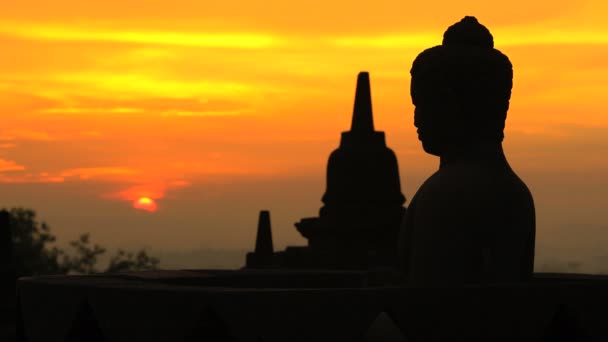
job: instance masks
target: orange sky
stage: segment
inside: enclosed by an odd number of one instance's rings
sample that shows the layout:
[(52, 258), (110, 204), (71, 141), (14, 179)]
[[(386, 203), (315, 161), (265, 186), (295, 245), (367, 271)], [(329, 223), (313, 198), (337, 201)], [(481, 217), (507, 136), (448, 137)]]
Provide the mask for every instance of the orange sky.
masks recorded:
[[(251, 248), (259, 209), (271, 209), (276, 246), (303, 242), (291, 224), (303, 216), (316, 216), (324, 186), (326, 156), (337, 146), (340, 132), (349, 128), (357, 72), (370, 71), (376, 128), (387, 132), (387, 141), (399, 158), (404, 193), (408, 199), (437, 165), (436, 159), (423, 153), (413, 130), (413, 109), (409, 96), (409, 70), (416, 53), (441, 42), (443, 30), (466, 15), (474, 15), (493, 32), (496, 47), (511, 57), (515, 72), (513, 95), (507, 125), (505, 144), (510, 162), (533, 191), (537, 205), (539, 253), (549, 259), (554, 250), (571, 259), (607, 244), (608, 150), (608, 32), (608, 4), (601, 1), (515, 1), (499, 5), (486, 1), (438, 1), (413, 4), (404, 1), (380, 0), (371, 2), (309, 1), (297, 3), (282, 1), (194, 1), (129, 1), (23, 0), (4, 3), (0, 15), (0, 118), (0, 206), (24, 205), (36, 209), (64, 242), (87, 230), (95, 240), (108, 245), (179, 249), (203, 247)], [(156, 200), (158, 211), (133, 209), (133, 201), (143, 196)], [(598, 236), (579, 227), (607, 231)]]

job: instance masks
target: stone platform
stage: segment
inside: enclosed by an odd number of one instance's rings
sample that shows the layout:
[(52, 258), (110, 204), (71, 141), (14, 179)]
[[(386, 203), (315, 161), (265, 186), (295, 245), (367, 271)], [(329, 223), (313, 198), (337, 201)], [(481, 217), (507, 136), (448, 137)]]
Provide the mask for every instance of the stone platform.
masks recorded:
[(51, 276), (20, 279), (18, 283), (20, 322), (22, 341), (34, 342), (43, 341), (247, 341), (255, 342), (308, 341), (608, 341), (608, 276), (558, 274), (537, 274), (533, 282), (453, 288), (419, 288), (379, 284), (399, 281), (388, 273), (320, 271), (241, 270), (235, 271), (191, 270), (187, 271), (157, 271), (87, 276)]

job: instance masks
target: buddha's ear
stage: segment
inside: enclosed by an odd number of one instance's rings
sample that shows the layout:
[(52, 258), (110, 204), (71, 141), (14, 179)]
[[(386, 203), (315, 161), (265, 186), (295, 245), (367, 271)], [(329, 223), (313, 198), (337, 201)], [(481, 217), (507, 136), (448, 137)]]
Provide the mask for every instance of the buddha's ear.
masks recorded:
[(448, 117), (456, 119), (461, 118), (465, 115), (467, 110), (465, 105), (466, 101), (462, 97), (455, 89), (449, 86), (445, 86), (444, 92), (442, 95), (442, 100), (447, 111)]

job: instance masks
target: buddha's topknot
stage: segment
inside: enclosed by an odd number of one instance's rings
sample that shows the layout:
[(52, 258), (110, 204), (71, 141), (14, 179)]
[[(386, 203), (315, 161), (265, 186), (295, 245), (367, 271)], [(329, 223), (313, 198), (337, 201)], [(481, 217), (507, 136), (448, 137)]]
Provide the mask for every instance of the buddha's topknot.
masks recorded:
[(466, 16), (459, 22), (449, 27), (444, 33), (442, 45), (447, 46), (455, 46), (459, 45), (472, 46), (483, 48), (488, 48), (490, 49), (494, 47), (493, 37), (489, 30), (485, 26), (481, 25), (475, 17), (471, 16)]

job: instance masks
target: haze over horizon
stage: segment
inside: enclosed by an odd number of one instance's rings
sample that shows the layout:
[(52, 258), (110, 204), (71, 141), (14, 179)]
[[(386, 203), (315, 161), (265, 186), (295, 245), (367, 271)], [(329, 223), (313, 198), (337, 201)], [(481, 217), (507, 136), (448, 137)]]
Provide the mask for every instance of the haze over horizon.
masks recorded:
[[(317, 216), (325, 186), (325, 171), (328, 154), (338, 146), (340, 133), (349, 129), (358, 71), (370, 71), (375, 128), (386, 133), (388, 145), (398, 156), (403, 191), (408, 203), (422, 182), (437, 168), (438, 158), (424, 154), (415, 132), (409, 88), (411, 63), (419, 52), (440, 43), (445, 29), (466, 15), (476, 16), (493, 34), (496, 48), (508, 55), (514, 66), (514, 84), (504, 143), (509, 162), (531, 189), (537, 206), (537, 260), (597, 262), (607, 267), (608, 223), (606, 200), (608, 193), (608, 101), (608, 22), (604, 21), (608, 4), (599, 0), (556, 3), (521, 1), (499, 4), (482, 1), (406, 3), (390, 0), (365, 3), (314, 1), (298, 4), (281, 1), (125, 1), (26, 0), (4, 4), (0, 19), (0, 40), (3, 46), (0, 70), (0, 207), (24, 206), (36, 210), (40, 219), (47, 221), (62, 245), (84, 232), (91, 232), (93, 241), (109, 247), (142, 247), (173, 252), (197, 249), (251, 249), (254, 244), (258, 210), (270, 209), (276, 248), (305, 243), (292, 225), (302, 217)], [(141, 198), (149, 198), (157, 207), (152, 207)]]

